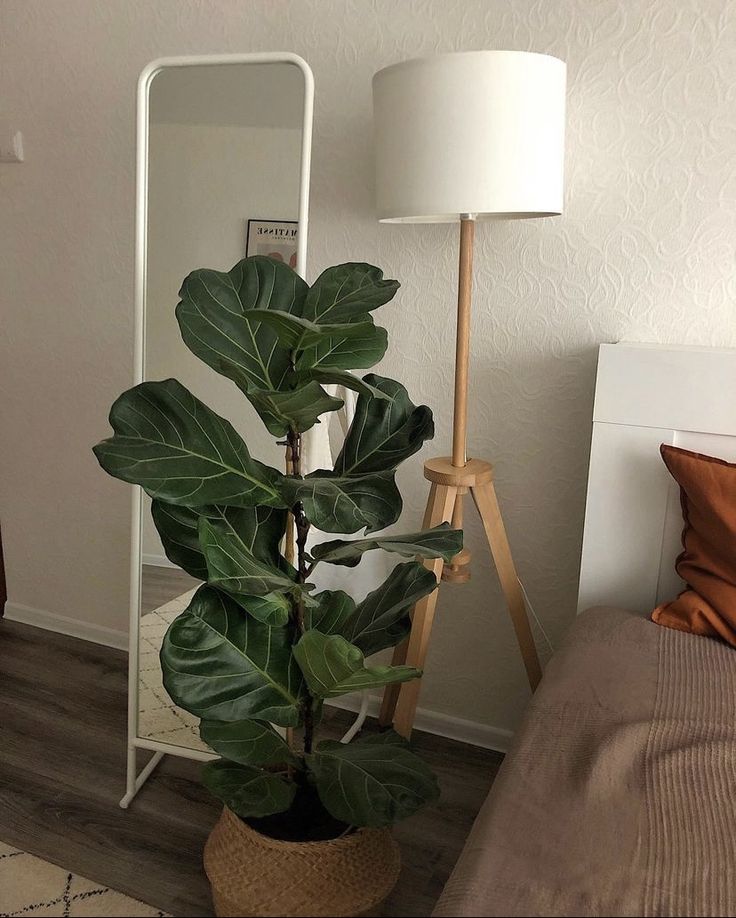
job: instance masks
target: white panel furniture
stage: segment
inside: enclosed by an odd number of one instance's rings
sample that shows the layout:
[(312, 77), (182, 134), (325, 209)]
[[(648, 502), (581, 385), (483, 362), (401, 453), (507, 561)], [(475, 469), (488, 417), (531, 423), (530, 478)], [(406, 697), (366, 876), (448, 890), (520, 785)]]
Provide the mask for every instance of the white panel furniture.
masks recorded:
[(612, 605), (647, 612), (683, 588), (673, 568), (681, 547), (682, 520), (678, 489), (661, 460), (659, 446), (663, 442), (736, 462), (736, 349), (683, 347), (619, 343), (600, 346), (578, 601), (578, 613), (594, 605)]

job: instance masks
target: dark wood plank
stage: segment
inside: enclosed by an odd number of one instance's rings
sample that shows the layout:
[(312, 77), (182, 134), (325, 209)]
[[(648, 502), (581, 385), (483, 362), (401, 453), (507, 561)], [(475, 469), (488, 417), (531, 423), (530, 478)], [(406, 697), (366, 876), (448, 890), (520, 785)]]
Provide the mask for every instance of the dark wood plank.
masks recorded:
[[(3, 706), (0, 724), (0, 840), (179, 916), (208, 916), (212, 914), (207, 882), (200, 863), (203, 844), (219, 813), (219, 806), (198, 783), (199, 764), (167, 756), (127, 812), (118, 808), (125, 781), (126, 656), (121, 652), (6, 621), (0, 622), (0, 696)], [(403, 854), (402, 878), (383, 911), (386, 916), (426, 916), (430, 913), (501, 762), (500, 754), (417, 732), (414, 745), (438, 773), (443, 793), (441, 801), (396, 827)], [(330, 710), (325, 732), (338, 737), (352, 718), (343, 711)]]
[(124, 653), (4, 621), (0, 627), (0, 696), (3, 700), (0, 755), (0, 839), (177, 915), (211, 915), (207, 882), (200, 865), (203, 843), (220, 810), (198, 782), (199, 764), (169, 756), (129, 812), (118, 807), (125, 780), (126, 657)]

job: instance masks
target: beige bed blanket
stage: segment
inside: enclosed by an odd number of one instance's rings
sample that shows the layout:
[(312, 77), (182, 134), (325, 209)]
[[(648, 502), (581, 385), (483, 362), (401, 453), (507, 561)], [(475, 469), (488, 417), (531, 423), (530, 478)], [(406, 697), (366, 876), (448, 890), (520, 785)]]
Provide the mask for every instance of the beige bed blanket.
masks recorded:
[(444, 916), (736, 916), (736, 651), (711, 639), (689, 635), (655, 625), (641, 616), (615, 609), (593, 609), (576, 621), (563, 647), (551, 661), (515, 741), (433, 915)]

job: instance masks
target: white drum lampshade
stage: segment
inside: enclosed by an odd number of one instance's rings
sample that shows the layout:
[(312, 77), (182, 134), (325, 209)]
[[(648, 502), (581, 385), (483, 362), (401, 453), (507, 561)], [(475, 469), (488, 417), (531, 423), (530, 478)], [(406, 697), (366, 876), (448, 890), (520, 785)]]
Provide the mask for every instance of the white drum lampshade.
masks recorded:
[(373, 78), (377, 211), (382, 222), (428, 223), (457, 221), (465, 214), (477, 219), (542, 217), (561, 214), (563, 206), (563, 180), (566, 64), (550, 55), (513, 51), (481, 51), (453, 53), (407, 61), (380, 70)]

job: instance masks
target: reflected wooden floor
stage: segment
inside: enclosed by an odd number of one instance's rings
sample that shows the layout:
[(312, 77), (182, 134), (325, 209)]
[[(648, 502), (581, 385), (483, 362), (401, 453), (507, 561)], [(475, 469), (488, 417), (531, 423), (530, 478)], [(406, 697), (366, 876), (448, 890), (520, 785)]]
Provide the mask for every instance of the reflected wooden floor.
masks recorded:
[[(221, 808), (199, 784), (197, 763), (167, 756), (127, 812), (118, 808), (125, 781), (126, 655), (118, 651), (0, 619), (0, 696), (3, 705), (0, 726), (0, 840), (179, 916), (212, 916), (208, 885), (201, 866), (202, 846)], [(384, 908), (385, 916), (429, 916), (502, 760), (500, 754), (417, 732), (414, 745), (439, 775), (442, 800), (400, 824), (395, 832), (402, 848), (403, 866), (399, 884)], [(338, 736), (350, 719), (347, 714), (331, 708), (331, 729)]]
[(178, 568), (173, 568), (150, 565), (143, 565), (141, 573), (141, 615), (154, 610), (198, 585), (200, 582)]

